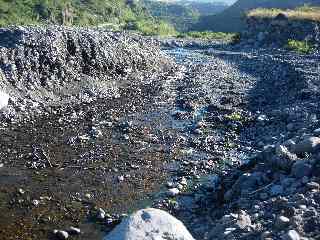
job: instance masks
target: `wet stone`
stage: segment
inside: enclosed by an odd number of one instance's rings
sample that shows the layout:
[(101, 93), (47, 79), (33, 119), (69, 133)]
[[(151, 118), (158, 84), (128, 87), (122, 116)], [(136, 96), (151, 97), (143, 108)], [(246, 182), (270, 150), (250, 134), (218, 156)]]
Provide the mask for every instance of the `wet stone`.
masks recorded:
[(69, 238), (69, 236), (68, 232), (61, 230), (54, 230), (53, 232), (57, 238), (59, 240), (65, 240)]

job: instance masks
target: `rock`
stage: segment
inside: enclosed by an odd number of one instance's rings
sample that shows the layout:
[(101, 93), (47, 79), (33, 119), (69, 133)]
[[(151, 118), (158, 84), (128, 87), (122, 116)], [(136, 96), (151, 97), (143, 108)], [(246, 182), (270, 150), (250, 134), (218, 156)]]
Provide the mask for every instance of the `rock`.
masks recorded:
[(283, 187), (280, 185), (276, 185), (272, 186), (270, 190), (270, 194), (273, 196), (282, 195), (284, 190), (283, 191)]
[(291, 173), (294, 177), (299, 178), (303, 178), (305, 176), (310, 176), (312, 172), (312, 166), (303, 161), (296, 161), (298, 162), (294, 163), (291, 169)]
[(313, 132), (316, 136), (320, 136), (320, 128), (318, 128), (313, 131)]
[(276, 148), (274, 145), (266, 145), (268, 146), (264, 146), (264, 148), (262, 152), (258, 155), (259, 159), (273, 168), (277, 168), (283, 170), (290, 170), (292, 165), (297, 158), (297, 156), (289, 151), (286, 146), (280, 145), (279, 144)]
[(294, 140), (290, 139), (286, 141), (282, 144), (291, 152), (292, 152), (292, 150), (296, 143)]
[(97, 212), (97, 219), (100, 220), (104, 220), (106, 216), (106, 215), (105, 211), (101, 208), (99, 208)]
[(72, 227), (71, 226), (68, 230), (68, 233), (72, 235), (77, 235), (81, 233), (81, 232), (80, 228)]
[(241, 210), (238, 216), (237, 223), (236, 221), (236, 226), (241, 229), (244, 229), (250, 226), (251, 226), (251, 220), (250, 215), (249, 215), (244, 211)]
[(281, 185), (285, 188), (289, 187), (297, 180), (294, 178), (285, 178), (281, 180)]
[(263, 32), (259, 32), (257, 36), (257, 40), (260, 42), (264, 41), (265, 39), (265, 34)]
[(32, 200), (32, 204), (36, 207), (40, 204), (39, 200)]
[(267, 193), (263, 192), (264, 193), (260, 193), (259, 196), (261, 200), (264, 200), (268, 199), (269, 195)]
[(285, 240), (300, 240), (300, 236), (297, 231), (293, 230), (289, 230), (287, 233), (282, 236), (282, 239)]
[(7, 107), (9, 99), (9, 95), (2, 91), (0, 91), (0, 110), (6, 107)]
[(178, 195), (180, 192), (181, 191), (177, 188), (172, 188), (167, 191), (167, 195), (172, 197)]
[(297, 158), (297, 156), (289, 151), (290, 150), (286, 149), (288, 148), (282, 145), (280, 145), (276, 147), (276, 155), (279, 157), (283, 157), (289, 159), (291, 161), (295, 161)]
[(307, 188), (312, 189), (320, 189), (320, 184), (316, 182), (310, 182), (306, 184)]
[(293, 152), (297, 154), (310, 153), (312, 153), (319, 149), (320, 145), (320, 138), (318, 137), (308, 137), (295, 145), (293, 149)]
[(68, 232), (60, 230), (54, 230), (53, 232), (58, 239), (60, 240), (64, 240), (69, 238), (69, 236)]
[(119, 183), (124, 181), (124, 176), (118, 176), (117, 179)]
[(258, 116), (257, 119), (258, 122), (263, 122), (268, 121), (268, 117), (266, 115), (262, 114)]
[(272, 235), (272, 233), (268, 231), (266, 231), (262, 233), (260, 238), (262, 239), (260, 240), (265, 240), (270, 239), (270, 238)]
[(275, 226), (275, 227), (279, 229), (283, 229), (289, 226), (290, 222), (290, 219), (284, 216), (280, 216), (276, 219)]
[(178, 220), (166, 212), (158, 209), (149, 208), (138, 211), (122, 221), (113, 231), (104, 238), (104, 240), (155, 240), (153, 239), (162, 240), (195, 240), (183, 224), (183, 223)]
[(289, 125), (288, 123), (286, 127), (288, 131), (293, 131), (295, 127), (296, 126), (292, 123), (289, 123)]
[(224, 196), (224, 200), (227, 202), (230, 202), (232, 199), (234, 194), (232, 189), (230, 189), (226, 192), (225, 192)]

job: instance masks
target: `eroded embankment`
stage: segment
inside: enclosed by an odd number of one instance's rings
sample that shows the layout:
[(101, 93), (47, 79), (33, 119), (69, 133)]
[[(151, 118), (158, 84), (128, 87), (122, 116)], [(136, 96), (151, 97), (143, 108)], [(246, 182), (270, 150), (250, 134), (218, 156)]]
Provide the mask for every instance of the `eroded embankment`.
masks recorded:
[(94, 99), (101, 98), (110, 98), (118, 96), (119, 87), (131, 83), (137, 84), (144, 79), (165, 74), (172, 66), (172, 62), (161, 54), (159, 48), (143, 40), (138, 36), (133, 37), (122, 33), (108, 32), (101, 30), (79, 29), (58, 27), (40, 28), (31, 27), (25, 28), (0, 29), (0, 88), (11, 96), (9, 107), (11, 116), (19, 112), (27, 112), (31, 114), (37, 111), (47, 111), (49, 106), (83, 102), (89, 102)]
[(305, 41), (310, 44), (319, 45), (320, 37), (319, 23), (320, 22), (306, 19), (290, 19), (285, 13), (281, 13), (274, 17), (269, 17), (253, 16), (247, 17), (246, 21), (247, 25), (247, 29), (242, 34), (242, 38), (251, 45), (260, 46), (278, 47), (278, 46), (282, 47), (287, 45), (289, 40)]

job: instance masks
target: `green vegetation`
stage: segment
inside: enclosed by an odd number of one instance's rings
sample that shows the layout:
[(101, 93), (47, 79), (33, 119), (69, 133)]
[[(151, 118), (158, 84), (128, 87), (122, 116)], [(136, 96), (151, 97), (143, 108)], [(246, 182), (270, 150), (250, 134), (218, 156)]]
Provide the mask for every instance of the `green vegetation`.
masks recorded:
[(147, 12), (156, 20), (161, 22), (166, 21), (173, 25), (176, 30), (181, 31), (188, 31), (191, 25), (195, 23), (199, 17), (199, 13), (189, 6), (186, 6), (180, 3), (175, 3), (171, 2), (169, 3), (157, 1), (143, 0), (142, 4)]
[(114, 30), (129, 29), (139, 31), (147, 35), (176, 35), (177, 33), (172, 25), (160, 19), (155, 19), (148, 13), (144, 7), (137, 2), (128, 0), (0, 0), (0, 27), (11, 25), (28, 25), (55, 24), (62, 25), (85, 26), (95, 26), (113, 29)]
[(310, 53), (313, 49), (313, 45), (309, 43), (306, 41), (300, 41), (291, 39), (289, 40), (288, 41), (287, 48), (291, 50), (295, 51), (299, 53), (306, 54)]
[(141, 15), (142, 13), (138, 6), (130, 6), (123, 0), (42, 0), (0, 0), (0, 26), (13, 25), (44, 24), (52, 24), (75, 25), (83, 26), (94, 25), (98, 25), (106, 23), (112, 23), (115, 25), (121, 25), (128, 21), (132, 20)]
[(190, 31), (192, 32), (183, 33), (179, 34), (178, 37), (183, 38), (192, 38), (208, 40), (224, 40), (228, 41), (233, 40), (236, 35), (237, 34), (229, 33), (217, 32), (205, 31), (201, 32), (195, 31)]
[(177, 32), (173, 26), (167, 22), (160, 20), (157, 21), (152, 19), (150, 20), (141, 19), (132, 23), (132, 26), (130, 26), (130, 29), (135, 30), (145, 35), (150, 35), (169, 36), (176, 36)]
[[(217, 14), (213, 14), (208, 16), (201, 16), (197, 24), (195, 24), (194, 29), (203, 31), (206, 30), (228, 32), (240, 32), (246, 29), (246, 24), (245, 17), (248, 10), (261, 8), (268, 9), (272, 8), (281, 9), (292, 9), (296, 8), (300, 6), (304, 3), (313, 3), (317, 6), (319, 6), (319, 0), (237, 0), (233, 5), (221, 12)], [(297, 12), (304, 13), (298, 17), (300, 18), (315, 19), (319, 19), (320, 11), (313, 7), (310, 7), (313, 9), (311, 14), (310, 11), (305, 11), (305, 9), (299, 10)]]
[(275, 8), (260, 8), (254, 9), (250, 11), (246, 14), (247, 17), (264, 18), (273, 18), (277, 16), (278, 14), (283, 13), (288, 16), (289, 20), (302, 20), (315, 21), (320, 22), (320, 7), (311, 6), (307, 5), (304, 5), (291, 10), (290, 9), (286, 10), (279, 9)]

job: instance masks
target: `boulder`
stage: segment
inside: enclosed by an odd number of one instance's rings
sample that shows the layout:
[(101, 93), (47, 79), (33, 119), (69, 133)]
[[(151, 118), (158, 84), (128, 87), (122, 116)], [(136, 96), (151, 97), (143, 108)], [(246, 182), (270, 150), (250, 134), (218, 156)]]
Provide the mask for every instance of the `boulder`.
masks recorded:
[(7, 107), (9, 99), (9, 95), (2, 91), (0, 91), (0, 110), (6, 107)]
[(308, 153), (312, 153), (319, 149), (320, 145), (320, 138), (318, 137), (308, 137), (296, 144), (293, 148), (293, 152), (296, 154)]
[(192, 236), (188, 231), (181, 221), (178, 220), (166, 212), (158, 209), (149, 208), (147, 209), (140, 210), (125, 219), (110, 233), (103, 240), (155, 240), (153, 239), (162, 240), (195, 240)]
[(292, 166), (291, 173), (292, 175), (297, 178), (303, 178), (305, 176), (310, 176), (312, 172), (312, 166), (306, 162), (304, 161), (298, 161)]
[(285, 240), (299, 240), (301, 239), (299, 233), (297, 231), (293, 230), (289, 230), (287, 233), (282, 236), (282, 239)]

